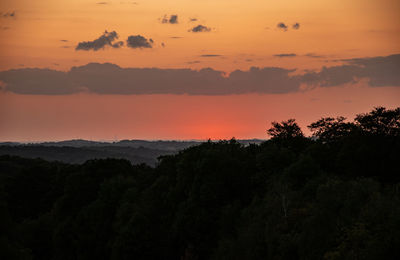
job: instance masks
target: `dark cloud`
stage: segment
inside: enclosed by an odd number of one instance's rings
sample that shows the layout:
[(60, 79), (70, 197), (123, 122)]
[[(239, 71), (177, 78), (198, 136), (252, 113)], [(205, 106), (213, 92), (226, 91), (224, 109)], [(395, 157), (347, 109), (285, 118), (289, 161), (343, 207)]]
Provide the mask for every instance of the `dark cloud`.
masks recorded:
[(12, 27), (6, 26), (0, 26), (0, 29), (3, 30), (8, 30)]
[(199, 56), (203, 57), (222, 57), (222, 55), (214, 54), (204, 54)]
[(125, 44), (121, 41), (120, 41), (113, 43), (111, 46), (114, 48), (119, 48), (123, 46)]
[(300, 84), (299, 80), (291, 78), (288, 74), (293, 71), (277, 68), (252, 68), (248, 71), (237, 70), (226, 76), (224, 72), (207, 68), (199, 70), (184, 69), (130, 68), (122, 68), (113, 64), (104, 64), (92, 63), (84, 66), (74, 67), (68, 72), (64, 72), (46, 69), (19, 69), (0, 72), (0, 80), (5, 83), (5, 91), (23, 94), (34, 94), (57, 95), (77, 93), (82, 91), (100, 94), (177, 94), (200, 95), (222, 95), (252, 93), (284, 93), (298, 91)]
[(189, 18), (189, 22), (195, 22), (199, 20), (196, 18)]
[(96, 51), (102, 49), (103, 49), (107, 46), (110, 46), (114, 48), (118, 48), (124, 45), (122, 41), (117, 42), (113, 42), (118, 38), (118, 34), (114, 31), (111, 32), (105, 31), (104, 34), (99, 37), (99, 38), (92, 41), (79, 42), (75, 49), (76, 50), (83, 50), (87, 51), (92, 50)]
[(5, 91), (8, 91), (20, 94), (36, 94), (55, 95), (72, 94), (78, 92), (69, 78), (67, 73), (48, 69), (39, 69), (23, 68), (21, 69), (16, 69), (3, 72), (0, 72), (0, 80), (6, 83)]
[[(246, 71), (238, 70), (234, 71), (228, 75), (223, 72), (208, 68), (199, 70), (185, 69), (129, 68), (122, 68), (116, 65), (108, 63), (104, 64), (92, 63), (84, 66), (74, 67), (69, 71), (65, 72), (47, 69), (32, 69), (24, 68), (5, 71), (0, 71), (0, 79), (3, 83), (3, 91), (7, 91), (22, 94), (32, 94), (59, 95), (77, 93), (83, 91), (100, 94), (177, 94), (200, 95), (223, 95), (253, 93), (287, 93), (299, 91), (301, 85), (328, 87), (357, 82), (361, 79), (366, 79), (371, 87), (393, 86), (400, 87), (400, 54), (383, 57), (364, 58), (343, 60), (346, 64), (339, 66), (325, 67), (318, 71), (308, 71), (300, 75), (291, 75), (295, 70), (273, 67), (260, 68), (253, 67)], [(199, 61), (190, 61), (189, 64), (199, 63)]]
[(288, 26), (284, 23), (282, 22), (277, 24), (277, 28), (283, 30), (283, 31), (287, 31), (288, 30)]
[(15, 18), (16, 16), (16, 12), (14, 11), (10, 12), (8, 12), (4, 13), (0, 12), (0, 16), (4, 18)]
[(174, 24), (178, 24), (178, 15), (171, 15), (168, 17), (167, 15), (163, 15), (165, 16), (161, 19), (161, 23)]
[(173, 39), (182, 39), (184, 37), (176, 36), (173, 36), (169, 38)]
[(110, 3), (106, 2), (98, 2), (95, 4), (102, 5), (106, 5)]
[(362, 68), (362, 72), (357, 76), (361, 78), (369, 77), (369, 84), (374, 87), (387, 86), (400, 86), (400, 54), (395, 54), (395, 55), (366, 58), (345, 59), (344, 62), (347, 62), (353, 66), (357, 66)]
[(131, 48), (152, 48), (152, 44), (155, 42), (151, 39), (147, 40), (146, 38), (140, 35), (131, 35), (133, 36), (129, 36), (127, 40), (127, 46)]
[(61, 46), (61, 48), (68, 49), (66, 48), (71, 48), (71, 46)]
[(300, 28), (300, 24), (296, 22), (296, 23), (292, 25), (292, 27), (294, 30), (298, 30)]
[(162, 41), (161, 45), (164, 49), (165, 46), (165, 43), (163, 42)]
[(69, 42), (69, 41), (65, 39), (61, 39), (60, 41), (63, 42)]
[(373, 87), (392, 86), (400, 86), (400, 54), (395, 54), (390, 56), (380, 57), (347, 59), (341, 60), (347, 64), (331, 67), (323, 67), (321, 71), (317, 72), (311, 72), (307, 73), (302, 76), (302, 81), (307, 84), (314, 84), (325, 87), (335, 86), (350, 83), (355, 83), (364, 78), (368, 79), (369, 86)]
[(293, 53), (284, 53), (280, 54), (276, 54), (273, 56), (281, 58), (290, 57), (296, 57), (297, 55)]
[(211, 28), (201, 25), (198, 25), (189, 30), (191, 32), (197, 33), (200, 32), (210, 32), (211, 30)]

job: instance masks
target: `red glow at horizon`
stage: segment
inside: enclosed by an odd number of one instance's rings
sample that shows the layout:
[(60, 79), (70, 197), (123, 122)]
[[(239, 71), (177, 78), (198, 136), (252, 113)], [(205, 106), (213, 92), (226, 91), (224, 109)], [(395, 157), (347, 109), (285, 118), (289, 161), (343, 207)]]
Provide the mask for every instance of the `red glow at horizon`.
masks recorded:
[(362, 86), (346, 86), (342, 87), (321, 88), (297, 93), (272, 95), (189, 96), (185, 95), (148, 95), (136, 96), (81, 94), (58, 96), (20, 95), (8, 93), (0, 95), (0, 117), (5, 124), (0, 124), (0, 141), (40, 141), (78, 139), (99, 140), (134, 139), (165, 140), (191, 140), (195, 139), (206, 140), (210, 138), (213, 140), (237, 138), (235, 139), (268, 138), (266, 131), (270, 126), (271, 121), (279, 121), (295, 118), (305, 133), (309, 133), (306, 126), (322, 117), (331, 116), (345, 116), (351, 121), (356, 114), (368, 112), (375, 106), (399, 107), (400, 89), (394, 87), (374, 88)]

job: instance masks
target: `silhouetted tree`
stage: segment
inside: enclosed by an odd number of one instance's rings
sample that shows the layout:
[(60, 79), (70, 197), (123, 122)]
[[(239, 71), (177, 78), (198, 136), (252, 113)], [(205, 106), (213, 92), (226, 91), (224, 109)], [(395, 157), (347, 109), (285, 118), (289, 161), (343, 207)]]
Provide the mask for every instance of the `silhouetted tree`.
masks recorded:
[(313, 136), (324, 142), (332, 142), (337, 140), (348, 135), (353, 131), (354, 131), (356, 127), (353, 123), (345, 122), (346, 117), (339, 117), (335, 118), (329, 117), (325, 117), (327, 118), (322, 118), (316, 122), (312, 123), (308, 127), (312, 132)]
[(290, 119), (286, 121), (282, 121), (281, 123), (275, 122), (271, 122), (272, 126), (271, 128), (267, 130), (268, 134), (274, 139), (289, 139), (301, 137), (305, 137), (302, 131), (298, 125), (295, 121), (295, 119)]
[(377, 135), (400, 136), (400, 108), (392, 109), (387, 109), (383, 107), (375, 107), (371, 112), (357, 115), (355, 119), (356, 123), (361, 129), (363, 131), (370, 134)]

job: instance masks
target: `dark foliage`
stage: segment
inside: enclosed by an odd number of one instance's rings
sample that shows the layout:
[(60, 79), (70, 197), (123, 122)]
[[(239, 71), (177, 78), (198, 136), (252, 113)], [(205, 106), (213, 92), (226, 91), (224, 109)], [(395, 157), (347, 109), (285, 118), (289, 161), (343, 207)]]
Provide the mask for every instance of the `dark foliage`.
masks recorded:
[(398, 168), (400, 153), (399, 118), (400, 109), (377, 108), (369, 113), (356, 116), (355, 122), (345, 122), (344, 118), (324, 118), (310, 125), (315, 138), (306, 138), (294, 120), (275, 123), (269, 131), (273, 138), (259, 145), (242, 145), (235, 140), (205, 143), (184, 150), (176, 154), (161, 157), (155, 168), (144, 165), (132, 165), (129, 161), (120, 159), (106, 159), (90, 160), (80, 165), (74, 165), (5, 155), (0, 157), (0, 259), (400, 259), (400, 174)]

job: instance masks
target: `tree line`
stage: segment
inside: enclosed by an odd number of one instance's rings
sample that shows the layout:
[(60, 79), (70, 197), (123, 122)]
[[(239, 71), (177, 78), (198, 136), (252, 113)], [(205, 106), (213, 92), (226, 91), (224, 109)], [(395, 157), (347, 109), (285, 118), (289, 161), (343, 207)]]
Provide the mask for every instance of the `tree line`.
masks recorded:
[(128, 160), (116, 159), (89, 160), (82, 164), (69, 164), (4, 155), (0, 157), (0, 259), (7, 259), (238, 259), (400, 259), (400, 174), (399, 170), (400, 146), (400, 108), (392, 109), (378, 107), (367, 113), (358, 115), (351, 122), (342, 117), (321, 119), (309, 125), (313, 138), (306, 137), (294, 119), (274, 123), (267, 131), (271, 138), (259, 145), (242, 145), (235, 140), (204, 143), (181, 151), (177, 154), (160, 157), (157, 166), (133, 165)]

